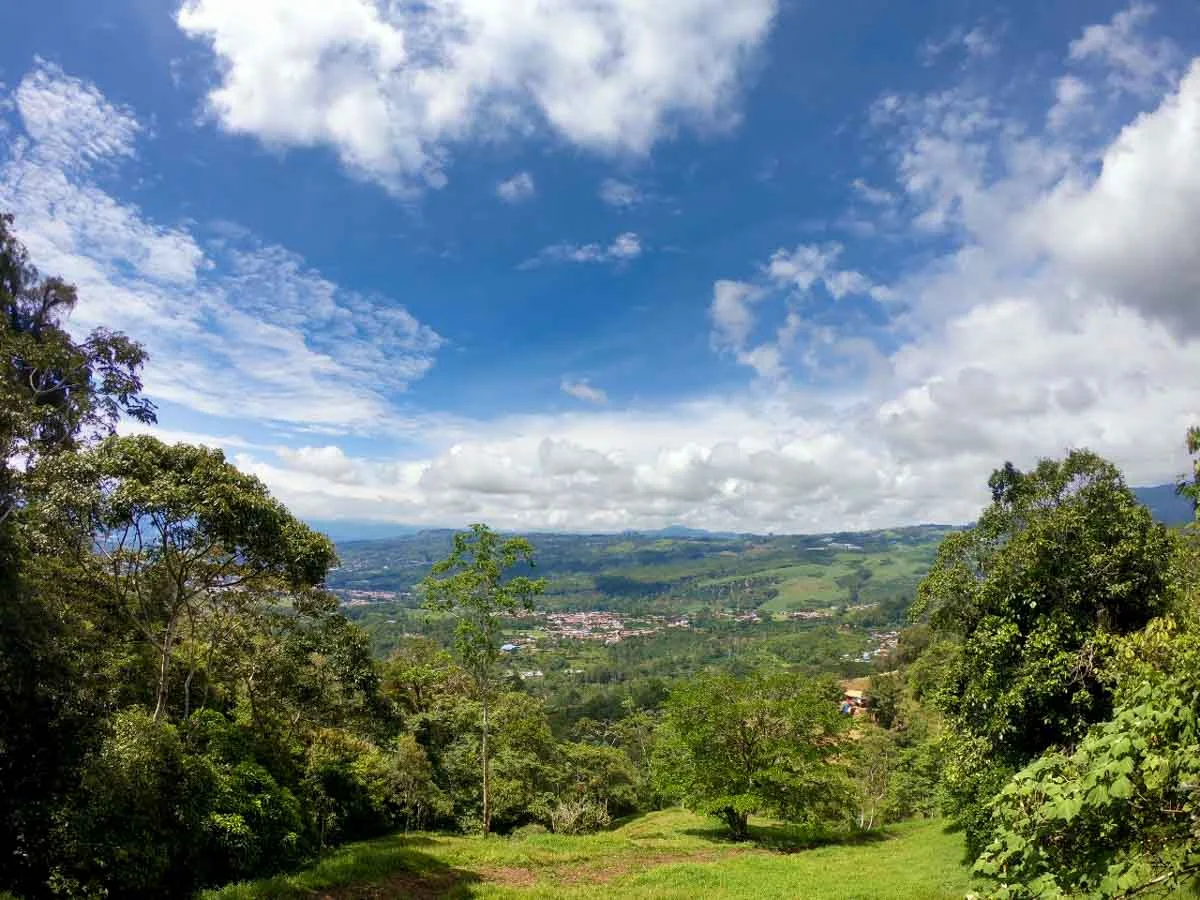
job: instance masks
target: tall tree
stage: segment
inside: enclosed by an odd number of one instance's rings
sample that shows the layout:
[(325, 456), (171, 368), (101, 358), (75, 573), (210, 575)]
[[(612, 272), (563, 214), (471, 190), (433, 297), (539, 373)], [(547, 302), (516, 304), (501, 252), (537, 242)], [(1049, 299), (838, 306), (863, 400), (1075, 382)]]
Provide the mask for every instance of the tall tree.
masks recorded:
[(455, 647), (464, 668), (471, 678), (482, 710), (482, 735), (480, 757), (482, 785), (482, 824), (484, 835), (491, 830), (491, 793), (489, 755), (490, 709), (497, 680), (502, 616), (533, 610), (535, 598), (544, 592), (547, 582), (524, 575), (511, 575), (510, 570), (522, 563), (532, 567), (534, 563), (534, 548), (528, 540), (518, 537), (503, 538), (484, 524), (474, 524), (469, 532), (455, 534), (451, 555), (434, 565), (431, 574), (420, 585), (426, 608), (451, 615), (456, 619)]
[[(278, 604), (285, 595), (290, 603), (302, 605), (322, 582), (335, 557), (331, 542), (293, 517), (256, 478), (241, 473), (217, 450), (181, 444), (170, 446), (148, 436), (109, 438), (93, 449), (55, 456), (40, 463), (29, 476), (39, 499), (31, 509), (50, 550), (70, 558), (88, 580), (141, 635), (154, 652), (156, 675), (152, 707), (154, 720), (167, 715), (173, 687), (182, 690), (182, 715), (191, 711), (191, 684), (204, 659), (252, 609)], [(177, 664), (184, 668), (181, 677), (173, 671)]]
[(0, 213), (0, 461), (0, 525), (13, 514), (20, 501), (20, 474), (38, 455), (72, 446), (81, 438), (91, 439), (111, 433), (121, 414), (142, 422), (154, 421), (154, 405), (141, 394), (140, 370), (146, 358), (142, 347), (123, 335), (102, 328), (92, 331), (83, 341), (74, 340), (66, 329), (65, 320), (77, 302), (76, 288), (59, 278), (41, 276), (13, 231), (13, 216)]
[(68, 332), (65, 322), (76, 302), (76, 289), (57, 278), (41, 276), (14, 232), (13, 216), (0, 212), (0, 887), (37, 884), (39, 867), (55, 844), (49, 833), (53, 805), (74, 779), (73, 771), (95, 731), (96, 709), (86, 696), (96, 683), (76, 652), (79, 635), (68, 619), (47, 608), (31, 585), (27, 570), (30, 557), (24, 530), (18, 526), (26, 500), (26, 474), (38, 459), (109, 433), (122, 413), (142, 422), (153, 421), (154, 407), (141, 394), (140, 372), (145, 356), (140, 346), (122, 335), (99, 328), (80, 341)]
[(1138, 630), (1168, 607), (1173, 538), (1136, 499), (1113, 464), (1087, 451), (1074, 451), (1061, 461), (1044, 460), (1027, 473), (1007, 464), (990, 479), (993, 501), (973, 527), (945, 538), (932, 569), (919, 588), (912, 614), (928, 621), (937, 637), (951, 640), (956, 648), (936, 689), (927, 694), (947, 718), (949, 739), (955, 744), (946, 778), (957, 818), (965, 826), (970, 850), (976, 854), (986, 842), (991, 823), (987, 804), (1012, 773), (1049, 748), (1071, 746), (1085, 734), (1090, 724), (1107, 719), (1112, 711), (1111, 681), (1106, 675), (1116, 637)]
[[(998, 882), (992, 896), (1001, 898), (1175, 896), (1200, 874), (1200, 664), (1200, 535), (1191, 528), (1179, 542), (1171, 566), (1177, 592), (1170, 612), (1117, 642), (1113, 671), (1115, 710), (1110, 720), (1095, 725), (1070, 753), (1052, 749), (1021, 770), (1004, 788), (992, 807), (997, 832), (977, 864), (977, 870)], [(1180, 488), (1194, 498), (1200, 495), (1200, 458), (1195, 459), (1193, 479)], [(1200, 453), (1200, 431), (1194, 428), (1187, 435), (1189, 452)]]

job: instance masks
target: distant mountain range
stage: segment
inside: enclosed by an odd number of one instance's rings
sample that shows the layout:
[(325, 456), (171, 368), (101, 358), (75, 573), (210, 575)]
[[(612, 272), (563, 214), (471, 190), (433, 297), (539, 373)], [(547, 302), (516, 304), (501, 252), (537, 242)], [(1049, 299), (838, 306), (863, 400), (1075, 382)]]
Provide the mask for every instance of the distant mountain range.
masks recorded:
[[(336, 543), (376, 540), (414, 535), (424, 531), (446, 530), (381, 522), (331, 519), (323, 520), (308, 520), (311, 526), (326, 534)], [(1195, 516), (1191, 500), (1178, 494), (1173, 484), (1151, 486), (1134, 488), (1134, 492), (1140, 502), (1149, 508), (1157, 521), (1170, 526), (1181, 525), (1193, 521)], [(659, 529), (642, 531), (631, 530), (626, 533), (650, 537), (671, 538), (729, 538), (741, 536), (742, 532), (714, 532), (676, 524)]]
[(1134, 492), (1140, 502), (1149, 508), (1157, 521), (1167, 525), (1181, 525), (1191, 522), (1196, 518), (1191, 499), (1178, 494), (1175, 484), (1165, 484), (1156, 486), (1135, 488)]

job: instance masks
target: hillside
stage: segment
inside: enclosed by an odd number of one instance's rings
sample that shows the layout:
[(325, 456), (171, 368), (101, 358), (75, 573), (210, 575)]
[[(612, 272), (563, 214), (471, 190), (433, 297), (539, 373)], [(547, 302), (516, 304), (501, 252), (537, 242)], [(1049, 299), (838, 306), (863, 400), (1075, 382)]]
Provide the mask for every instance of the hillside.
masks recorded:
[(932, 900), (960, 898), (972, 887), (967, 871), (961, 864), (962, 842), (938, 821), (916, 821), (894, 826), (866, 841), (805, 848), (806, 835), (763, 822), (755, 830), (756, 843), (734, 844), (722, 838), (720, 828), (712, 821), (676, 809), (646, 814), (610, 832), (580, 838), (546, 834), (490, 839), (436, 834), (397, 835), (343, 847), (314, 867), (293, 875), (236, 886), (204, 894), (205, 900), (248, 900), (322, 897), (330, 900), (410, 898), (544, 898), (595, 898), (599, 897), (740, 900), (782, 898), (810, 900)]
[[(537, 573), (551, 580), (544, 607), (564, 610), (611, 609), (679, 613), (710, 607), (764, 610), (776, 613), (885, 600), (910, 594), (932, 560), (937, 545), (948, 526), (918, 526), (902, 529), (817, 535), (666, 536), (632, 533), (612, 535), (530, 534), (537, 551)], [(384, 540), (339, 544), (340, 567), (330, 574), (329, 586), (347, 600), (415, 602), (409, 592), (427, 573), (431, 564), (448, 553), (452, 531), (430, 531)]]
[[(653, 532), (598, 534), (533, 533), (528, 536), (537, 549), (537, 573), (552, 580), (542, 606), (551, 610), (618, 610), (628, 612), (686, 613), (708, 608), (758, 610), (771, 614), (910, 598), (930, 564), (941, 540), (954, 526), (922, 525), (894, 529), (803, 535), (718, 534), (676, 526)], [(400, 607), (417, 605), (411, 590), (448, 551), (454, 531), (447, 529), (416, 531), (395, 526), (401, 533), (385, 538), (337, 541), (341, 566), (330, 574), (328, 585), (346, 601), (397, 603)], [(1160, 522), (1174, 527), (1193, 520), (1192, 501), (1177, 494), (1174, 484), (1135, 488), (1136, 496)], [(340, 534), (356, 532), (349, 526), (334, 531)]]

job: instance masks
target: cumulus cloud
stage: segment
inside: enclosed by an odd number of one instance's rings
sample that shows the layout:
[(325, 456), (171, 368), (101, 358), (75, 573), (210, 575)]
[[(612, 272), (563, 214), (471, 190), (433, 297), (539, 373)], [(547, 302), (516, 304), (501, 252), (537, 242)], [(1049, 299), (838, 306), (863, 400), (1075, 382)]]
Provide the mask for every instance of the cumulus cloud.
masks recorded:
[[(828, 354), (821, 347), (860, 353), (868, 348), (857, 340), (849, 343), (835, 339), (826, 322), (838, 316), (824, 300), (825, 296), (836, 301), (858, 294), (880, 303), (890, 298), (890, 291), (856, 270), (839, 268), (837, 262), (844, 249), (838, 243), (823, 245), (803, 244), (791, 249), (779, 248), (762, 268), (760, 277), (752, 282), (723, 279), (715, 283), (709, 313), (712, 324), (711, 343), (716, 350), (731, 353), (738, 363), (752, 369), (758, 377), (776, 381), (787, 377), (798, 364), (814, 370), (825, 366)], [(781, 320), (777, 315), (772, 324), (764, 326), (759, 311), (763, 306), (784, 311)], [(805, 337), (807, 345), (801, 353), (796, 344)], [(869, 353), (872, 362), (879, 355)]]
[(603, 153), (642, 153), (681, 125), (719, 126), (735, 119), (734, 103), (747, 61), (764, 40), (775, 14), (777, 0), (643, 2), (639, 0), (508, 0), (437, 0), (431, 3), (401, 4), (356, 0), (186, 0), (175, 18), (184, 34), (209, 46), (217, 63), (219, 81), (208, 96), (208, 108), (223, 128), (281, 146), (331, 146), (349, 170), (400, 191), (419, 183), (441, 185), (449, 147), (472, 137), (494, 138), (542, 127), (582, 148)]
[(532, 175), (527, 172), (521, 172), (499, 183), (496, 187), (497, 196), (506, 203), (519, 203), (532, 197), (535, 192), (535, 184)]
[(560, 388), (563, 393), (580, 400), (596, 404), (602, 404), (607, 403), (608, 399), (607, 393), (602, 389), (592, 386), (587, 379), (573, 380), (564, 377), (560, 383)]
[[(675, 523), (714, 529), (812, 531), (971, 520), (988, 498), (986, 475), (1008, 458), (1020, 466), (1085, 445), (1118, 461), (1133, 484), (1164, 482), (1187, 469), (1183, 430), (1200, 419), (1200, 337), (1184, 300), (1196, 271), (1179, 241), (1194, 232), (1200, 199), (1185, 161), (1195, 159), (1197, 75), (1185, 66), (1135, 113), (1116, 118), (1109, 100), (1121, 62), (1093, 53), (1077, 59), (1064, 47), (1064, 69), (1040, 86), (1043, 109), (1009, 109), (1006, 93), (963, 78), (944, 92), (883, 97), (871, 112), (892, 171), (875, 163), (857, 198), (903, 232), (913, 252), (902, 271), (880, 272), (854, 244), (768, 245), (704, 296), (713, 348), (747, 366), (748, 389), (687, 401), (634, 406), (584, 405), (556, 415), (503, 415), (482, 421), (431, 417), (412, 426), (420, 443), (374, 444), (366, 457), (342, 440), (323, 435), (287, 449), (234, 436), (214, 439), (300, 513), (314, 518), (355, 517), (434, 525), (487, 521), (509, 529), (617, 530)], [(119, 204), (107, 219), (142, 223), (172, 264), (142, 262), (129, 283), (223, 284), (208, 265), (231, 266), (188, 233), (154, 226)], [(1075, 114), (1085, 127), (1058, 130), (1047, 120), (1067, 75), (1079, 79)], [(87, 248), (125, 247), (109, 227), (92, 234), (64, 231)], [(277, 326), (296, 333), (290, 318), (307, 315), (302, 292)], [(597, 261), (610, 247), (596, 243), (578, 261)], [(59, 233), (47, 227), (36, 233), (53, 250)], [(62, 259), (88, 259), (99, 250), (73, 251)], [(334, 287), (331, 302), (343, 306), (346, 294)], [(145, 317), (158, 310), (149, 289)], [(820, 379), (838, 372), (833, 388)]]
[(110, 103), (93, 85), (69, 76), (56, 67), (41, 62), (15, 89), (13, 103), (20, 125), (0, 163), (0, 206), (14, 213), (18, 232), (41, 267), (77, 284), (81, 300), (72, 323), (81, 328), (100, 324), (125, 330), (144, 342), (152, 357), (144, 377), (149, 395), (210, 415), (328, 428), (361, 428), (381, 418), (397, 393), (427, 372), (443, 339), (397, 303), (344, 290), (308, 267), (298, 255), (240, 234), (206, 242), (191, 229), (152, 222), (138, 207), (115, 198), (99, 185), (104, 169), (136, 160), (136, 138), (142, 129), (132, 110)]
[(1200, 260), (1195, 237), (1200, 231), (1200, 169), (1194, 163), (1200, 156), (1200, 60), (1194, 62), (1180, 84), (1157, 108), (1127, 125), (1101, 156), (1099, 176), (1089, 179), (1073, 174), (1063, 179), (1026, 221), (1034, 239), (1046, 247), (1055, 259), (1096, 291), (1133, 306), (1191, 336), (1200, 335)]
[(644, 252), (639, 236), (632, 232), (626, 232), (619, 235), (607, 246), (597, 243), (582, 244), (560, 243), (543, 248), (536, 256), (522, 263), (518, 268), (527, 269), (554, 263), (611, 263), (619, 265), (629, 262), (637, 258)]

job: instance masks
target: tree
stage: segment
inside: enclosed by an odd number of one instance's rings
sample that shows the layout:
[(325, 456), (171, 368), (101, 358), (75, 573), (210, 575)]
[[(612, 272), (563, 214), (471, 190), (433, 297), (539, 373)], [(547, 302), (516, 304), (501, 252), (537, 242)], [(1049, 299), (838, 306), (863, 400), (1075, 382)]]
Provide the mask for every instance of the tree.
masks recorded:
[[(1178, 588), (1171, 611), (1138, 632), (1116, 641), (1112, 672), (1116, 708), (1110, 720), (1093, 726), (1074, 749), (1050, 750), (1021, 770), (1004, 788), (994, 802), (995, 837), (977, 862), (977, 871), (996, 880), (995, 898), (1064, 897), (1108, 898), (1173, 894), (1200, 874), (1200, 668), (1200, 542), (1192, 530), (1178, 543), (1172, 562), (1172, 579)], [(1180, 487), (1194, 498), (1200, 491), (1200, 460), (1191, 483)], [(1187, 444), (1193, 455), (1200, 451), (1200, 431), (1190, 429)]]
[(1112, 711), (1111, 682), (1107, 675), (1116, 637), (1135, 632), (1168, 607), (1169, 569), (1175, 541), (1136, 500), (1114, 465), (1087, 451), (1075, 451), (1062, 461), (1044, 460), (1028, 473), (1007, 465), (990, 478), (993, 500), (974, 527), (948, 536), (940, 546), (934, 566), (919, 588), (912, 615), (929, 622), (936, 638), (954, 644), (939, 665), (940, 683), (925, 695), (947, 718), (948, 762), (946, 781), (956, 819), (966, 828), (969, 851), (976, 854), (986, 842), (990, 824), (987, 803), (1014, 772), (1051, 747), (1074, 745), (1093, 723), (1107, 719)]
[(533, 609), (534, 599), (545, 591), (546, 581), (522, 575), (511, 576), (508, 572), (520, 563), (533, 567), (533, 547), (527, 539), (516, 537), (502, 538), (485, 525), (474, 524), (470, 532), (455, 534), (451, 555), (434, 566), (430, 576), (420, 584), (425, 608), (450, 615), (456, 619), (455, 647), (464, 668), (472, 680), (482, 713), (482, 734), (480, 756), (482, 779), (482, 826), (484, 834), (489, 833), (491, 825), (491, 792), (488, 742), (490, 725), (489, 718), (492, 696), (496, 688), (502, 616)]
[(1056, 751), (1045, 754), (1013, 777), (995, 801), (996, 836), (983, 853), (975, 870), (998, 881), (993, 898), (1123, 898), (1156, 890), (1160, 896), (1170, 895), (1200, 872), (1200, 796), (1200, 723), (1195, 702), (1200, 693), (1197, 646), (1193, 640), (1188, 667), (1169, 677), (1147, 680), (1131, 692), (1110, 721), (1095, 727), (1071, 754)]
[(858, 803), (857, 824), (860, 829), (869, 830), (887, 821), (887, 806), (894, 779), (901, 766), (901, 752), (896, 740), (889, 732), (879, 727), (865, 726), (852, 748), (853, 774), (852, 779), (856, 789)]
[(0, 213), (0, 460), (0, 525), (6, 521), (20, 504), (20, 473), (40, 455), (71, 447), (80, 438), (91, 439), (111, 433), (121, 414), (142, 422), (154, 422), (154, 405), (141, 395), (140, 370), (146, 357), (142, 347), (121, 334), (102, 329), (93, 330), (81, 343), (73, 340), (63, 324), (77, 302), (76, 288), (56, 277), (43, 277), (29, 260), (27, 252), (13, 232), (13, 216)]
[(67, 331), (65, 321), (76, 301), (75, 289), (60, 279), (40, 276), (14, 232), (12, 216), (0, 212), (0, 849), (0, 888), (37, 889), (46, 858), (55, 849), (50, 829), (52, 810), (76, 779), (75, 772), (89, 745), (98, 739), (95, 672), (78, 654), (81, 636), (71, 619), (48, 608), (29, 575), (30, 549), (19, 520), (26, 501), (26, 473), (39, 459), (111, 432), (121, 414), (146, 423), (154, 419), (154, 406), (141, 395), (140, 371), (145, 358), (142, 347), (120, 334), (100, 329), (77, 341)]
[[(39, 497), (30, 512), (38, 524), (44, 552), (69, 558), (89, 584), (120, 612), (154, 650), (156, 677), (152, 708), (155, 721), (167, 714), (174, 687), (182, 690), (182, 718), (192, 710), (192, 682), (204, 664), (251, 611), (283, 601), (302, 606), (311, 599), (335, 558), (331, 542), (293, 517), (256, 478), (241, 473), (217, 450), (180, 444), (169, 446), (149, 436), (108, 438), (93, 449), (56, 455), (39, 463), (29, 477)], [(176, 662), (185, 667), (181, 678), (173, 677)]]
[(665, 796), (682, 800), (691, 808), (723, 820), (737, 840), (747, 839), (749, 815), (771, 812), (793, 821), (819, 821), (842, 817), (850, 796), (844, 770), (833, 761), (844, 748), (845, 718), (839, 712), (837, 685), (781, 675), (754, 674), (740, 679), (724, 673), (701, 676), (677, 685), (668, 698), (658, 736), (656, 770)]

